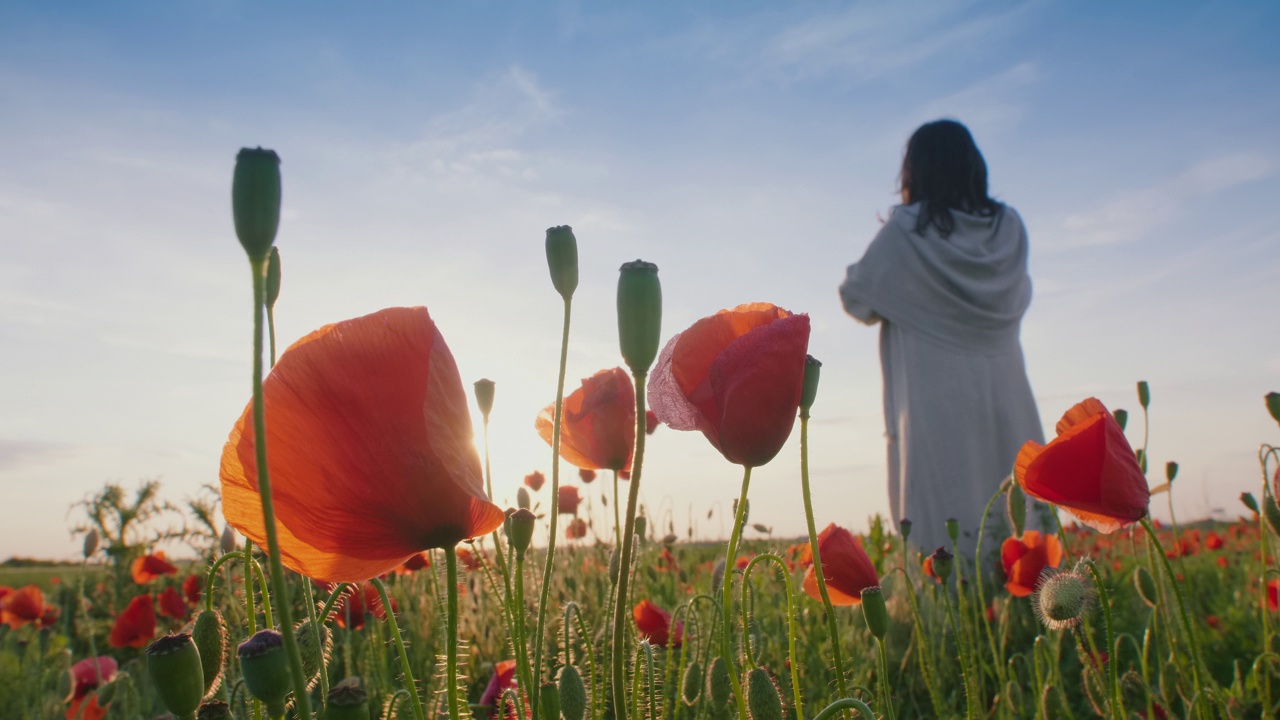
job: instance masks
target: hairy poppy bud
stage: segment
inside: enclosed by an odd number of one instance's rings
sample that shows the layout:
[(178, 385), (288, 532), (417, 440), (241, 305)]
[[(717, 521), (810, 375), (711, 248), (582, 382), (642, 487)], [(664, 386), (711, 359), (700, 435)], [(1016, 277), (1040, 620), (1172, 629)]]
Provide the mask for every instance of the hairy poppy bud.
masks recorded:
[(87, 559), (95, 554), (99, 546), (100, 538), (98, 531), (95, 529), (91, 529), (86, 534), (83, 541), (83, 556)]
[(647, 536), (647, 520), (645, 516), (641, 515), (634, 518), (634, 532), (638, 539), (643, 543)]
[(358, 678), (350, 677), (333, 686), (326, 698), (325, 720), (368, 720), (369, 712), (367, 701), (367, 693), (361, 685)]
[(715, 596), (720, 594), (724, 578), (726, 567), (726, 559), (720, 558), (713, 567), (712, 572), (712, 595)]
[(279, 224), (282, 193), (279, 156), (272, 150), (259, 149), (242, 148), (238, 153), (233, 177), (232, 195), (234, 223), (238, 239), (252, 261), (266, 261), (275, 238)]
[(558, 682), (560, 713), (565, 720), (584, 720), (586, 707), (586, 689), (582, 678), (576, 667), (572, 665), (565, 665), (560, 670)]
[(202, 704), (197, 711), (196, 716), (197, 720), (234, 720), (234, 716), (231, 711), (228, 703), (220, 701), (211, 701)]
[(236, 534), (234, 529), (228, 524), (224, 526), (224, 529), (220, 538), (220, 548), (224, 554), (233, 552), (237, 549)]
[(687, 706), (693, 706), (701, 696), (702, 691), (703, 679), (702, 667), (697, 660), (693, 660), (686, 668), (682, 681), (681, 697)]
[(620, 561), (618, 548), (614, 547), (611, 552), (608, 563), (608, 570), (611, 583), (615, 584), (618, 582), (620, 566)]
[(1022, 536), (1025, 527), (1027, 507), (1026, 498), (1018, 483), (1010, 483), (1006, 496), (1007, 504), (1007, 513), (1013, 536)]
[(731, 700), (732, 686), (728, 664), (723, 657), (718, 656), (712, 661), (708, 675), (708, 689), (713, 707), (724, 707)]
[(940, 580), (944, 582), (948, 579), (952, 571), (954, 556), (943, 547), (938, 547), (931, 556), (931, 565), (934, 575)]
[(538, 703), (540, 711), (540, 717), (555, 720), (560, 718), (561, 713), (559, 688), (555, 683), (549, 682), (543, 682), (538, 697)]
[(282, 635), (274, 630), (266, 629), (258, 632), (239, 646), (238, 650), (245, 687), (252, 696), (263, 702), (272, 717), (284, 716), (285, 700), (290, 688), (290, 679)]
[(662, 306), (661, 289), (656, 264), (637, 260), (621, 265), (617, 296), (617, 304), (619, 335), (621, 354), (634, 375), (646, 375), (653, 363), (659, 348)]
[(1082, 574), (1078, 566), (1073, 571), (1056, 573), (1043, 580), (1034, 597), (1033, 607), (1038, 617), (1047, 628), (1054, 630), (1074, 628), (1081, 623), (1088, 608), (1091, 598), (1091, 587), (1086, 577)]
[(953, 518), (948, 518), (945, 523), (947, 533), (954, 546), (958, 541), (959, 535), (959, 524), (957, 519)]
[(781, 700), (777, 687), (767, 671), (760, 667), (756, 667), (747, 673), (745, 688), (749, 713), (752, 720), (783, 720), (783, 716)]
[(578, 256), (576, 239), (569, 225), (547, 228), (545, 245), (548, 264), (553, 285), (559, 294), (566, 300), (571, 299), (578, 284)]
[(1127, 426), (1128, 412), (1123, 409), (1115, 409), (1112, 413), (1113, 417), (1123, 432)]
[(1272, 418), (1278, 423), (1280, 423), (1280, 393), (1274, 392), (1269, 392), (1265, 397), (1265, 403)]
[(1134, 584), (1141, 598), (1148, 606), (1153, 608), (1157, 606), (1158, 602), (1158, 593), (1155, 579), (1145, 567), (1139, 566), (1135, 569), (1134, 576)]
[(223, 667), (226, 654), (227, 636), (227, 626), (222, 616), (216, 609), (201, 612), (197, 617), (191, 633), (192, 640), (200, 654), (204, 685), (202, 697), (210, 697), (217, 689), (223, 676)]
[(162, 637), (149, 645), (145, 651), (147, 668), (156, 690), (167, 710), (179, 717), (187, 717), (196, 711), (204, 694), (204, 683), (199, 652), (187, 632)]
[(531, 506), (531, 498), (526, 488), (520, 487), (517, 491), (517, 507), (521, 509), (529, 509)]
[(1137, 392), (1140, 405), (1145, 411), (1149, 407), (1150, 399), (1150, 391), (1147, 381), (1139, 381), (1137, 384)]
[(474, 391), (477, 405), (481, 412), (485, 422), (487, 422), (494, 403), (495, 387), (495, 382), (487, 378), (479, 380), (474, 383)]
[(864, 618), (869, 629), (874, 637), (880, 640), (884, 639), (887, 633), (889, 620), (885, 599), (881, 587), (868, 587), (861, 590), (861, 596)]
[(820, 377), (822, 363), (811, 355), (807, 355), (804, 372), (801, 398), (799, 406), (801, 419), (809, 418), (809, 412), (816, 398)]
[(1243, 492), (1240, 496), (1240, 500), (1247, 508), (1256, 513), (1260, 512), (1259, 507), (1254, 496), (1249, 492)]
[(312, 689), (318, 684), (322, 667), (328, 663), (332, 649), (332, 633), (326, 624), (317, 622), (313, 624), (308, 618), (296, 626), (295, 633), (302, 662), (303, 672), (307, 680), (306, 684), (308, 689)]
[(1170, 461), (1166, 463), (1166, 475), (1167, 481), (1171, 483), (1176, 477), (1178, 472), (1179, 466), (1177, 462)]
[(266, 282), (266, 291), (265, 304), (268, 309), (273, 309), (279, 297), (281, 286), (281, 267), (280, 254), (278, 248), (273, 246), (270, 251), (268, 259)]
[(520, 508), (510, 516), (510, 528), (511, 542), (517, 557), (523, 558), (531, 542), (534, 531), (536, 520), (535, 516), (528, 508)]
[(899, 523), (900, 533), (904, 541), (908, 540), (912, 527), (912, 521), (906, 518), (902, 518)]

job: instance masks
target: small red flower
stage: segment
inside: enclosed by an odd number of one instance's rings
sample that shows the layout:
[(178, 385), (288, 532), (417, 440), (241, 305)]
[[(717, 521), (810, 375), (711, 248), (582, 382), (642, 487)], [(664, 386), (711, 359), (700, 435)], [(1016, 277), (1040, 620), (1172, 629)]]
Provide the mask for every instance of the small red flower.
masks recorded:
[(203, 593), (203, 577), (198, 574), (194, 574), (187, 577), (182, 584), (182, 590), (184, 598), (189, 606), (195, 607), (199, 605), (201, 601)]
[(1221, 629), (1221, 622), (1219, 618), (1215, 615), (1208, 615), (1205, 619), (1206, 624), (1211, 628), (1216, 629)]
[(400, 575), (411, 574), (423, 569), (429, 568), (431, 564), (429, 553), (425, 551), (416, 554), (412, 556), (393, 571)]
[[(372, 583), (362, 582), (354, 590), (350, 585), (335, 605), (332, 616), (338, 626), (352, 630), (358, 630), (364, 627), (367, 614), (373, 614), (378, 620), (386, 619), (386, 612), (377, 589)], [(322, 582), (319, 586), (327, 592), (332, 592), (334, 585)], [(398, 603), (392, 598), (392, 611), (399, 612)]]
[(682, 622), (677, 622), (672, 630), (672, 615), (648, 600), (643, 600), (633, 608), (633, 617), (641, 636), (647, 638), (652, 645), (667, 648), (670, 642), (670, 647), (677, 648), (682, 645), (684, 627)]
[(1229, 567), (1229, 561), (1225, 555), (1219, 555), (1217, 558), (1217, 563), (1220, 567), (1225, 568)]
[(1280, 578), (1276, 578), (1268, 581), (1266, 585), (1268, 606), (1272, 612), (1280, 611)]
[(589, 484), (597, 478), (597, 473), (593, 470), (584, 468), (579, 470), (579, 477), (582, 483)]
[(575, 486), (566, 485), (558, 488), (558, 508), (560, 514), (565, 514), (576, 515), (581, 499), (578, 488)]
[(528, 487), (535, 492), (539, 491), (544, 484), (546, 479), (543, 473), (539, 471), (535, 471), (525, 476), (524, 481), (524, 485)]
[(167, 561), (163, 550), (156, 553), (142, 556), (134, 560), (131, 567), (131, 572), (134, 582), (140, 585), (144, 585), (161, 576), (170, 576), (178, 574), (178, 568)]
[[(499, 714), (499, 707), (502, 702), (503, 693), (508, 689), (518, 690), (518, 683), (516, 675), (517, 666), (515, 660), (509, 659), (498, 662), (494, 666), (492, 676), (480, 699), (480, 705), (492, 707), (491, 718), (497, 718)], [(507, 718), (515, 718), (515, 713), (508, 708)]]
[[(819, 535), (819, 550), (823, 575), (832, 605), (853, 605), (861, 603), (861, 591), (868, 587), (878, 586), (880, 582), (874, 566), (857, 538), (848, 530), (831, 523)], [(811, 565), (804, 576), (803, 589), (812, 598), (821, 602), (815, 571), (815, 566)]]
[(582, 518), (575, 518), (568, 523), (565, 530), (566, 538), (572, 540), (585, 538), (588, 531), (588, 526), (586, 521)]
[(156, 618), (152, 594), (144, 593), (134, 597), (125, 609), (116, 618), (109, 636), (109, 643), (116, 648), (130, 647), (143, 648), (154, 638), (156, 630)]
[(474, 571), (480, 568), (480, 561), (475, 552), (463, 547), (456, 548), (456, 556), (459, 563), (468, 571)]
[(1226, 543), (1218, 533), (1210, 531), (1206, 537), (1204, 543), (1207, 549), (1216, 551), (1222, 549)]
[(181, 621), (186, 619), (188, 608), (185, 602), (178, 592), (171, 586), (166, 588), (158, 594), (157, 599), (160, 615)]
[(1063, 558), (1063, 551), (1059, 539), (1052, 535), (1046, 535), (1034, 530), (1028, 530), (1020, 537), (1010, 537), (1005, 540), (1001, 549), (1001, 559), (1007, 581), (1005, 587), (1015, 597), (1025, 597), (1031, 595), (1035, 590), (1041, 575), (1046, 569), (1059, 567)]
[[(582, 386), (563, 399), (559, 455), (566, 461), (581, 468), (619, 470), (630, 470), (635, 439), (635, 398), (632, 380), (624, 369), (617, 367), (600, 371), (582, 381)], [(555, 406), (553, 402), (539, 413), (534, 426), (547, 444), (553, 443)]]
[(52, 624), (58, 617), (57, 608), (46, 604), (43, 593), (38, 586), (32, 584), (9, 592), (0, 597), (0, 621), (13, 629), (29, 623), (42, 627)]
[(106, 714), (106, 706), (99, 706), (94, 690), (114, 679), (118, 669), (116, 661), (106, 655), (96, 658), (88, 658), (75, 663), (70, 669), (72, 693), (65, 699), (69, 706), (65, 713), (66, 720), (102, 720)]

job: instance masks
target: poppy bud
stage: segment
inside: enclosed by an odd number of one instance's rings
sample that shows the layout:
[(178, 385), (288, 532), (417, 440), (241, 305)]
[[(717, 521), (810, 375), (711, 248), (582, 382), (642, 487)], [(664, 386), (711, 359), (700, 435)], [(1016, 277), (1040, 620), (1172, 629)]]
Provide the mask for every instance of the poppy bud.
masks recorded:
[(1145, 474), (1147, 471), (1147, 458), (1144, 449), (1139, 448), (1134, 451), (1136, 460), (1142, 473)]
[(641, 515), (634, 518), (634, 532), (638, 539), (643, 543), (647, 536), (647, 520), (645, 516)]
[(510, 533), (512, 545), (518, 558), (523, 558), (531, 542), (536, 522), (536, 516), (527, 508), (522, 508), (510, 515)]
[(1264, 514), (1268, 524), (1274, 533), (1280, 534), (1280, 507), (1278, 507), (1274, 496), (1269, 494), (1264, 497), (1263, 504)]
[(325, 720), (367, 720), (369, 713), (366, 691), (362, 687), (358, 678), (349, 677), (334, 686), (326, 697)]
[(1087, 580), (1078, 570), (1054, 574), (1043, 580), (1035, 595), (1033, 607), (1038, 617), (1047, 628), (1054, 630), (1074, 628), (1081, 623), (1089, 605), (1091, 594), (1091, 590)]
[(520, 487), (517, 491), (517, 507), (521, 509), (529, 509), (531, 505), (531, 501), (530, 496), (526, 488)]
[(145, 651), (147, 668), (156, 690), (167, 710), (179, 717), (188, 717), (196, 711), (204, 694), (204, 683), (199, 652), (187, 632), (165, 636), (151, 643)]
[(608, 570), (611, 582), (615, 585), (618, 581), (620, 561), (618, 548), (614, 547), (611, 552), (608, 563)]
[(759, 667), (748, 671), (745, 686), (749, 715), (754, 720), (783, 720), (782, 704), (777, 687), (767, 671)]
[(1278, 423), (1280, 423), (1280, 393), (1274, 392), (1270, 392), (1265, 396), (1265, 400), (1270, 416)]
[(959, 535), (959, 527), (958, 520), (954, 518), (948, 518), (945, 523), (947, 533), (954, 546), (958, 541)]
[(586, 707), (586, 689), (582, 678), (576, 667), (572, 665), (564, 665), (560, 671), (558, 685), (560, 713), (565, 720), (584, 720)]
[(191, 633), (192, 640), (200, 654), (204, 685), (202, 697), (210, 697), (217, 688), (223, 676), (223, 666), (226, 653), (227, 635), (227, 627), (221, 614), (216, 609), (201, 612), (197, 617)]
[(1179, 466), (1177, 462), (1169, 461), (1166, 465), (1166, 477), (1168, 482), (1173, 482), (1178, 472)]
[(697, 660), (693, 660), (686, 668), (682, 681), (682, 686), (681, 697), (687, 706), (693, 706), (701, 696), (703, 681), (703, 675), (701, 665)]
[(231, 711), (228, 703), (220, 701), (211, 701), (202, 704), (197, 711), (196, 716), (197, 720), (234, 720), (234, 716)]
[(1017, 482), (1010, 483), (1006, 496), (1007, 504), (1007, 513), (1013, 536), (1022, 536), (1025, 525), (1027, 508), (1026, 497)]
[(83, 556), (87, 559), (94, 555), (99, 546), (100, 538), (98, 531), (91, 528), (84, 538), (83, 545)]
[(934, 575), (940, 580), (944, 582), (949, 578), (953, 567), (954, 556), (943, 547), (938, 547), (931, 556), (931, 565)]
[(269, 309), (273, 309), (279, 297), (281, 286), (281, 262), (278, 248), (273, 246), (269, 252), (267, 269), (265, 305)]
[(1135, 569), (1134, 576), (1134, 584), (1141, 598), (1148, 606), (1153, 608), (1157, 606), (1158, 602), (1158, 593), (1155, 579), (1145, 567), (1139, 566)]
[(559, 720), (561, 713), (559, 688), (555, 683), (549, 682), (543, 682), (538, 697), (539, 712), (540, 717), (550, 720)]
[(801, 419), (809, 419), (809, 411), (815, 400), (820, 378), (822, 363), (811, 355), (807, 355), (804, 372), (801, 398), (799, 406)]
[(732, 687), (729, 666), (723, 657), (718, 656), (712, 661), (708, 675), (708, 688), (713, 707), (717, 708), (726, 706), (731, 697)]
[(678, 541), (678, 536), (674, 533), (669, 533), (662, 538), (662, 543), (668, 546), (673, 544)]
[(662, 307), (661, 288), (656, 264), (637, 260), (621, 265), (617, 296), (617, 305), (620, 349), (624, 359), (634, 375), (642, 375), (648, 372), (658, 352)]
[(309, 690), (314, 688), (318, 683), (322, 666), (327, 664), (332, 650), (332, 634), (328, 626), (323, 623), (314, 623), (308, 618), (296, 626), (295, 633), (302, 662), (303, 672), (307, 680), (306, 685)]
[(1128, 412), (1123, 409), (1115, 409), (1112, 413), (1113, 417), (1123, 432), (1127, 426)]
[(545, 245), (547, 260), (553, 285), (559, 294), (566, 300), (571, 299), (578, 284), (578, 256), (576, 239), (569, 225), (547, 228)]
[(494, 381), (486, 378), (479, 380), (474, 383), (474, 391), (477, 405), (481, 412), (485, 422), (487, 422), (494, 403), (495, 385)]
[(721, 589), (725, 573), (726, 565), (726, 559), (720, 558), (713, 567), (712, 572), (712, 592), (713, 596), (720, 594)]
[(236, 534), (233, 528), (229, 524), (224, 526), (224, 530), (220, 539), (220, 547), (223, 553), (230, 553), (235, 551), (237, 547)]
[(887, 633), (889, 620), (885, 599), (881, 587), (868, 587), (861, 590), (861, 596), (864, 618), (869, 629), (873, 636), (880, 640), (884, 639)]
[(238, 650), (245, 687), (252, 696), (263, 702), (271, 717), (282, 717), (285, 710), (285, 700), (290, 688), (290, 679), (282, 636), (276, 630), (266, 629), (258, 632), (239, 646)]
[(1137, 392), (1140, 405), (1145, 411), (1149, 407), (1150, 397), (1149, 385), (1148, 385), (1147, 381), (1139, 381), (1137, 384)]
[(900, 533), (904, 542), (909, 538), (913, 522), (906, 518), (900, 520), (899, 526), (900, 528)]
[(254, 149), (242, 148), (237, 155), (232, 188), (233, 214), (235, 229), (239, 240), (251, 260), (257, 262), (266, 261), (276, 235), (280, 218), (281, 194), (280, 160), (276, 152), (259, 148)]
[(1249, 492), (1243, 492), (1240, 496), (1240, 500), (1247, 508), (1256, 513), (1260, 512), (1259, 507), (1254, 496)]

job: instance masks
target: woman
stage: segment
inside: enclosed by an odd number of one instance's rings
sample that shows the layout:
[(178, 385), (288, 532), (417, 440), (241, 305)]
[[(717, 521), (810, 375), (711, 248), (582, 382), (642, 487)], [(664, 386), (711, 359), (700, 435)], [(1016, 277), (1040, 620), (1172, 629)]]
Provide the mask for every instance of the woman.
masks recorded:
[(1043, 442), (1043, 433), (1025, 369), (1019, 336), (1021, 319), (1030, 302), (1031, 284), (1027, 272), (1027, 235), (1018, 213), (988, 196), (986, 163), (967, 129), (957, 121), (941, 120), (922, 125), (908, 141), (901, 171), (901, 205), (895, 208), (859, 262), (850, 266), (840, 291), (846, 312), (865, 324), (879, 323), (887, 439), (890, 506), (894, 518), (912, 520), (911, 540), (927, 551), (950, 542), (944, 525), (950, 517), (959, 521), (960, 549), (971, 555), (986, 503), (1011, 471), (1018, 450), (1027, 439)]

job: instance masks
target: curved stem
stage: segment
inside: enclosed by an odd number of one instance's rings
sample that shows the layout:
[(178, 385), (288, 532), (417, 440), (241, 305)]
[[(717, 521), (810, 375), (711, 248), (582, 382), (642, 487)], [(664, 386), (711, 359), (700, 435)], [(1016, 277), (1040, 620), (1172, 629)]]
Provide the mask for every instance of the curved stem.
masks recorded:
[(853, 698), (845, 697), (835, 701), (822, 710), (813, 720), (828, 720), (833, 717), (836, 713), (846, 710), (856, 710), (861, 717), (869, 718), (873, 720), (876, 716), (866, 704)]
[[(743, 623), (746, 628), (745, 609), (747, 605), (747, 590), (749, 586), (750, 575), (756, 564), (762, 561), (770, 561), (776, 563), (785, 586), (786, 596), (786, 611), (788, 631), (788, 656), (792, 683), (795, 717), (803, 718), (803, 703), (799, 673), (799, 664), (796, 652), (795, 596), (789, 569), (783, 559), (775, 555), (766, 553), (757, 556), (750, 561), (744, 572), (742, 599), (744, 614)], [(744, 642), (749, 643), (744, 649), (748, 659), (752, 656), (749, 644), (750, 640), (749, 635), (744, 635)]]
[[(383, 582), (376, 577), (370, 580), (378, 592), (391, 630), (393, 640), (397, 648), (406, 686), (411, 699), (411, 706), (416, 720), (425, 720), (425, 713), (417, 689), (406, 647), (399, 629), (388, 593)], [(452, 645), (448, 648), (450, 652), (450, 672), (456, 672), (453, 654), (454, 649)], [(452, 558), (454, 566), (452, 574), (456, 576), (456, 559), (450, 547), (447, 551), (447, 557)], [(458, 720), (457, 716), (451, 713), (452, 720)], [(456, 611), (456, 607), (450, 607), (451, 614)], [(456, 586), (453, 593), (456, 600)], [(453, 711), (452, 696), (450, 706)]]
[(723, 612), (722, 653), (729, 666), (729, 675), (732, 689), (739, 710), (739, 720), (748, 720), (746, 701), (742, 691), (736, 659), (732, 646), (733, 624), (732, 601), (732, 575), (736, 561), (736, 557), (746, 513), (748, 492), (752, 468), (746, 465), (744, 472), (734, 525), (727, 550), (726, 559), (722, 580), (722, 608)]
[(240, 551), (235, 551), (225, 554), (216, 559), (210, 566), (209, 570), (206, 573), (206, 587), (205, 606), (207, 611), (212, 611), (214, 606), (213, 597), (213, 589), (217, 571), (227, 562), (234, 559), (243, 559), (243, 553)]
[(322, 622), (327, 622), (340, 595), (349, 587), (349, 583), (339, 582), (335, 586), (331, 591), (323, 606), (319, 616)]
[(629, 483), (628, 502), (619, 559), (613, 622), (611, 658), (612, 696), (617, 720), (627, 720), (626, 681), (626, 657), (627, 621), (629, 614), (627, 610), (628, 593), (635, 531), (635, 520), (646, 438), (645, 401), (646, 373), (633, 373), (637, 428), (635, 434), (632, 474)]

